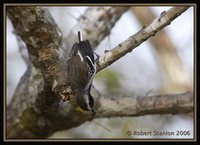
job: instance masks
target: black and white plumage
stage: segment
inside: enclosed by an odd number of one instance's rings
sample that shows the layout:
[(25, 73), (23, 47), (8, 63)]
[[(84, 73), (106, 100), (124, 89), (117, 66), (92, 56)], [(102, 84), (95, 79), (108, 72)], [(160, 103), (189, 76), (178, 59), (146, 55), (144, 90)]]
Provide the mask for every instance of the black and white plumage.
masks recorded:
[(94, 104), (94, 100), (90, 93), (92, 82), (96, 72), (96, 66), (94, 57), (94, 53), (92, 49), (88, 40), (82, 41), (81, 36), (79, 31), (78, 34), (79, 42), (74, 44), (71, 50), (68, 61), (68, 74), (70, 83), (72, 88), (75, 93), (77, 100), (78, 105), (83, 109), (86, 110), (91, 111), (94, 113), (95, 113), (93, 109)]

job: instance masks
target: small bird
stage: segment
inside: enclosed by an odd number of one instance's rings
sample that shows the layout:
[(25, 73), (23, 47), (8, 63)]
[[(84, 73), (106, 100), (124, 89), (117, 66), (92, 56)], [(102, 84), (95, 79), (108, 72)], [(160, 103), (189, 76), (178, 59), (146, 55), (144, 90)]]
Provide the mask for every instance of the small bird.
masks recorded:
[(79, 42), (76, 42), (73, 46), (70, 53), (68, 61), (68, 74), (70, 83), (73, 90), (75, 94), (77, 100), (77, 104), (79, 105), (81, 109), (93, 112), (95, 115), (95, 112), (93, 108), (94, 106), (94, 100), (90, 93), (92, 82), (96, 72), (96, 65), (94, 55), (94, 53), (88, 40), (83, 41), (81, 35), (80, 31), (78, 31), (78, 38)]

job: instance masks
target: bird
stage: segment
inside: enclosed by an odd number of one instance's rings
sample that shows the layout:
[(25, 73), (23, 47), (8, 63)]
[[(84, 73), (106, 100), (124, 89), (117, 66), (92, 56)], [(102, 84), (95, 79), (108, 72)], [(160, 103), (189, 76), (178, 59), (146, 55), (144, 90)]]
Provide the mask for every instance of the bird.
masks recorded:
[(78, 106), (82, 109), (88, 111), (90, 111), (95, 114), (94, 107), (94, 99), (90, 93), (93, 80), (96, 73), (96, 65), (94, 53), (91, 47), (89, 40), (82, 40), (82, 37), (80, 31), (78, 31), (78, 42), (74, 42), (76, 43), (73, 45), (69, 55), (68, 62), (68, 71), (69, 81), (73, 90), (75, 94)]

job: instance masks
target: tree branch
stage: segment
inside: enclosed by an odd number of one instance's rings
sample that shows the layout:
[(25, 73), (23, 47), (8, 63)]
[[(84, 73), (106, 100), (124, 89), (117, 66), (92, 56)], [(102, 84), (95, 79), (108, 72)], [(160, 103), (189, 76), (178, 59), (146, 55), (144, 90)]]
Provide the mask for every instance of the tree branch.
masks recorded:
[(104, 117), (125, 116), (139, 116), (151, 114), (176, 114), (192, 112), (194, 108), (193, 107), (193, 94), (191, 93), (186, 93), (182, 94), (176, 94), (160, 95), (144, 97), (142, 96), (126, 97), (122, 96), (114, 97), (100, 97), (98, 101), (99, 105), (98, 110), (97, 108), (97, 113), (96, 117), (99, 118)]
[(110, 51), (105, 52), (105, 54), (100, 57), (98, 62), (97, 63), (97, 70), (99, 71), (105, 68), (113, 63), (125, 55), (130, 52), (135, 48), (145, 41), (150, 37), (155, 35), (158, 31), (170, 24), (173, 20), (179, 16), (189, 8), (189, 6), (181, 6), (179, 7), (174, 7), (169, 10), (166, 12), (162, 12), (162, 13), (159, 18), (155, 19), (150, 25), (146, 26), (141, 30), (132, 36), (131, 35), (128, 39), (121, 43)]
[(7, 13), (13, 24), (18, 34), (23, 40), (26, 44), (28, 50), (29, 56), (34, 66), (39, 70), (40, 70), (44, 79), (44, 84), (48, 89), (53, 91), (53, 92), (64, 100), (70, 98), (71, 95), (73, 95), (71, 88), (68, 81), (66, 57), (65, 59), (63, 54), (65, 49), (62, 44), (62, 34), (60, 30), (56, 24), (54, 20), (48, 12), (47, 10), (44, 10), (39, 7), (19, 7), (11, 6), (7, 8)]

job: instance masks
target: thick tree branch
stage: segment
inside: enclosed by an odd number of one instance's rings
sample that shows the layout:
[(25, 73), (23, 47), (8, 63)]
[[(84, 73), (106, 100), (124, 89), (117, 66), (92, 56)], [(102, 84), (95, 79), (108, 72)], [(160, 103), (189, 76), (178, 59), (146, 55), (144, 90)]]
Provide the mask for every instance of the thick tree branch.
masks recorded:
[(153, 36), (160, 30), (170, 24), (173, 20), (179, 16), (189, 8), (189, 6), (182, 6), (178, 7), (174, 7), (167, 11), (168, 12), (163, 11), (159, 18), (155, 19), (150, 25), (146, 26), (141, 30), (132, 36), (131, 35), (128, 39), (121, 43), (110, 51), (105, 52), (105, 54), (100, 57), (98, 62), (97, 65), (97, 70), (99, 71), (104, 68), (105, 68), (113, 63), (128, 53), (148, 39), (149, 37)]
[(44, 10), (39, 7), (22, 7), (9, 6), (7, 9), (7, 13), (13, 24), (18, 34), (23, 40), (26, 44), (28, 50), (29, 56), (34, 66), (41, 71), (44, 79), (44, 84), (48, 89), (53, 90), (53, 92), (63, 99), (68, 99), (72, 94), (72, 92), (68, 81), (66, 59), (63, 55), (65, 49), (62, 44), (62, 34), (59, 29), (54, 20), (51, 16), (47, 10)]
[(97, 111), (98, 112), (96, 116), (98, 118), (105, 117), (124, 116), (138, 116), (152, 114), (176, 114), (192, 112), (194, 108), (193, 107), (193, 94), (189, 93), (184, 93), (186, 94), (178, 94), (160, 95), (144, 97), (143, 96), (125, 97), (111, 97), (113, 98), (105, 97), (100, 97), (98, 102), (99, 104)]

